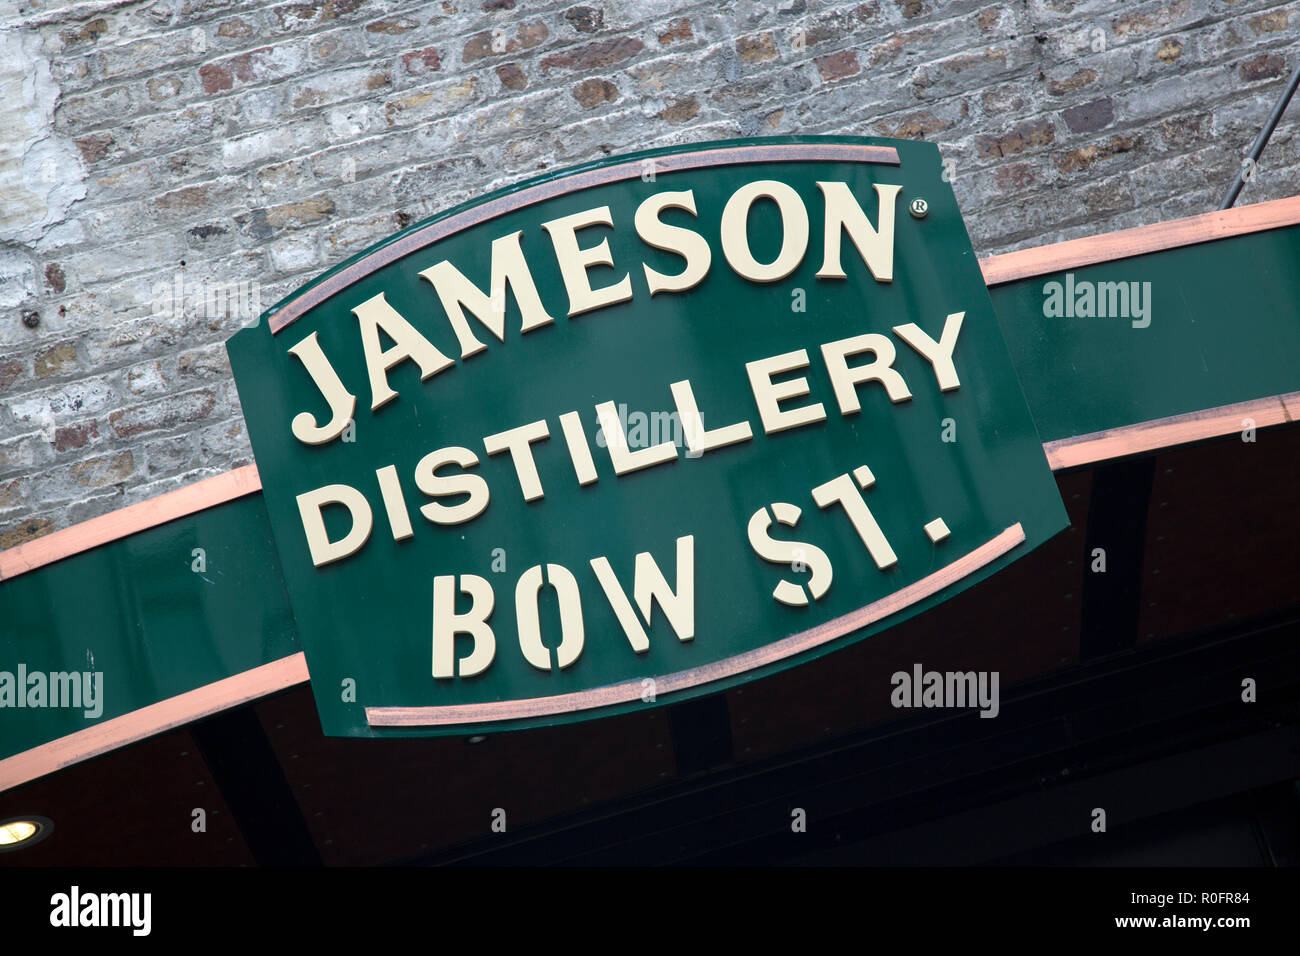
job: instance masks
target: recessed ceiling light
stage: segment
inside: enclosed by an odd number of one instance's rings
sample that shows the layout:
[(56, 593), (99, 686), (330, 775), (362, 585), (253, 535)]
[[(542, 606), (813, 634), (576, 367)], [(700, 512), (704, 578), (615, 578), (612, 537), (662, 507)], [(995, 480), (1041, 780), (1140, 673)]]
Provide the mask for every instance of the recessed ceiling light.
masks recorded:
[(27, 840), (38, 832), (39, 826), (32, 821), (18, 820), (0, 827), (0, 845), (6, 845), (15, 844)]
[(473, 735), (468, 738), (467, 741), (470, 744), (479, 744), (483, 742), (487, 739), (485, 735)]
[(53, 829), (53, 822), (47, 818), (39, 816), (23, 816), (0, 820), (0, 853), (9, 852), (25, 848), (43, 840)]

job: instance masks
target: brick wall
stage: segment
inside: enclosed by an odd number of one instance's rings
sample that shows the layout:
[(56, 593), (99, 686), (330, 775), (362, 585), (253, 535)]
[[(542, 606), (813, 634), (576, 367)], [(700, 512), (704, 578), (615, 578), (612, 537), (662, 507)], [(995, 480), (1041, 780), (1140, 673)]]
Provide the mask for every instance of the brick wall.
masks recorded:
[[(712, 2), (597, 0), (579, 5), (518, 0), (304, 0), (273, 5), (245, 0), (85, 1), (1, 0), (0, 33), (0, 549), (252, 460), (223, 343), (247, 318), (316, 274), (413, 221), (530, 174), (632, 149), (726, 137), (792, 133), (848, 133), (923, 138), (940, 144), (978, 252), (986, 254), (1213, 210), (1300, 53), (1300, 2), (1221, 0), (950, 2), (931, 0)], [(1276, 133), (1240, 204), (1300, 193), (1300, 102)]]

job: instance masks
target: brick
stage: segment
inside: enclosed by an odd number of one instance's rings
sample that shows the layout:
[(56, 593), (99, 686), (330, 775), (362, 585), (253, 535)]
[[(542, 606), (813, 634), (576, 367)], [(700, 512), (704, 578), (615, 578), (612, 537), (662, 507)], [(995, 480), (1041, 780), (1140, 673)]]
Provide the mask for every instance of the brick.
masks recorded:
[(46, 350), (37, 355), (34, 369), (36, 378), (45, 378), (62, 374), (77, 367), (77, 356), (75, 344), (65, 343)]
[(1171, 148), (1185, 149), (1206, 141), (1210, 136), (1211, 118), (1208, 113), (1193, 115), (1185, 115), (1162, 120), (1159, 127), (1163, 141)]
[(311, 25), (325, 25), (365, 7), (365, 0), (323, 0), (323, 2), (295, 2), (285, 4), (272, 8), (271, 12), (280, 30), (289, 30)]
[[(135, 318), (107, 328), (94, 329), (83, 338), (82, 343), (88, 363), (94, 367), (110, 366), (117, 367), (153, 354), (178, 347), (190, 334), (190, 321), (183, 316), (161, 313)], [(167, 303), (171, 302), (172, 282), (169, 276), (160, 284), (167, 293)]]
[(1284, 32), (1289, 28), (1290, 12), (1286, 10), (1274, 10), (1249, 18), (1247, 22), (1250, 28), (1257, 36), (1275, 32)]
[(231, 90), (237, 86), (281, 80), (294, 75), (300, 71), (305, 61), (305, 47), (289, 42), (257, 49), (201, 65), (198, 74), (205, 93), (213, 94)]
[(1183, 44), (1180, 40), (1173, 38), (1166, 38), (1161, 44), (1156, 53), (1156, 58), (1161, 62), (1167, 64), (1172, 63), (1178, 59), (1182, 54), (1184, 48)]
[(689, 41), (694, 38), (692, 23), (689, 18), (682, 17), (672, 20), (664, 30), (658, 34), (658, 42), (663, 46), (668, 46)]
[(829, 82), (849, 77), (857, 74), (861, 70), (856, 53), (850, 49), (815, 58), (815, 63), (823, 81)]
[(104, 18), (100, 17), (88, 22), (79, 28), (66, 30), (59, 35), (65, 48), (94, 43), (108, 31), (107, 23)]
[(880, 16), (879, 7), (872, 2), (849, 8), (834, 8), (821, 11), (788, 33), (791, 48), (800, 53), (799, 46), (810, 47), (829, 41), (841, 41), (849, 37), (855, 37), (872, 28), (872, 22)]
[(217, 28), (217, 35), (224, 38), (246, 38), (253, 35), (253, 28), (251, 24), (241, 18), (235, 17), (220, 23)]
[(1049, 81), (1047, 88), (1049, 94), (1053, 96), (1063, 96), (1076, 91), (1096, 81), (1098, 77), (1097, 71), (1090, 68), (1085, 68), (1073, 72), (1070, 76), (1060, 80)]
[(1132, 150), (1136, 144), (1136, 139), (1126, 136), (1116, 136), (1104, 144), (1087, 146), (1060, 155), (1055, 162), (1061, 172), (1067, 173), (1088, 170), (1097, 162)]
[(578, 48), (548, 55), (541, 60), (540, 68), (544, 74), (554, 69), (586, 71), (605, 69), (625, 61), (637, 55), (643, 48), (642, 40), (634, 37), (626, 36), (618, 38), (590, 43)]
[(125, 507), (193, 484), (204, 479), (218, 475), (229, 469), (208, 466), (194, 469), (142, 484), (130, 484), (124, 488), (121, 500), (116, 503), (115, 507)]
[(132, 111), (132, 101), (128, 89), (124, 86), (97, 89), (93, 94), (76, 94), (63, 97), (56, 112), (61, 121), (76, 127), (91, 127), (105, 123), (115, 122)]
[(120, 395), (111, 375), (100, 375), (49, 387), (13, 400), (9, 403), (9, 410), (15, 421), (22, 424), (45, 425), (75, 417), (82, 417), (87, 413), (94, 413), (109, 407)]
[(656, 117), (671, 123), (677, 124), (686, 122), (694, 118), (699, 113), (699, 104), (695, 96), (688, 96), (676, 100), (657, 113)]
[(391, 77), (384, 71), (362, 67), (338, 70), (317, 76), (293, 87), (290, 103), (295, 109), (328, 105), (345, 100), (361, 97), (365, 94), (391, 85)]
[[(1011, 112), (1021, 116), (1032, 106), (1023, 88), (1015, 84), (1004, 84), (985, 90), (981, 95), (980, 99), (986, 117), (991, 119), (994, 114)], [(961, 103), (965, 104), (967, 100), (963, 99)]]
[(924, 139), (951, 126), (951, 121), (938, 117), (926, 110), (902, 117), (880, 122), (877, 127), (882, 135), (898, 138), (913, 139)]
[(66, 287), (66, 277), (61, 267), (58, 263), (49, 263), (45, 269), (45, 276), (47, 284), (51, 290), (57, 293), (61, 293), (65, 291)]
[(1091, 184), (1081, 193), (1082, 207), (1090, 215), (1108, 214), (1131, 208), (1133, 204), (1132, 188), (1125, 177), (1115, 177), (1096, 184)]
[(61, 453), (82, 448), (99, 437), (98, 422), (92, 420), (78, 425), (63, 426), (56, 429), (52, 443), (55, 451)]
[(224, 344), (218, 343), (208, 347), (183, 353), (178, 360), (178, 370), (181, 375), (198, 379), (213, 378), (229, 378), (230, 368)]
[(171, 152), (179, 146), (210, 142), (213, 137), (213, 130), (220, 118), (214, 115), (213, 108), (209, 103), (199, 103), (182, 107), (177, 106), (144, 122), (134, 123), (116, 130), (119, 139), (126, 138), (131, 148), (144, 152), (160, 151)]
[(496, 67), (496, 73), (503, 86), (509, 90), (516, 91), (524, 89), (526, 85), (526, 79), (523, 72), (517, 63), (508, 63)]
[(215, 460), (230, 461), (234, 467), (252, 460), (251, 450), (245, 424), (242, 418), (237, 418), (203, 429), (199, 434), (199, 460)]
[(318, 196), (304, 201), (279, 205), (266, 209), (266, 221), (271, 228), (297, 227), (325, 220), (333, 213), (335, 207), (333, 199), (327, 196)]
[(206, 207), (209, 200), (208, 185), (186, 187), (162, 194), (153, 200), (153, 205), (157, 208), (162, 210), (187, 212)]
[(1115, 19), (1112, 24), (1112, 31), (1118, 38), (1137, 36), (1156, 31), (1172, 24), (1188, 12), (1192, 0), (1177, 0), (1152, 10), (1146, 9), (1126, 14)]
[(600, 9), (589, 6), (575, 6), (564, 12), (564, 19), (577, 31), (581, 33), (593, 33), (598, 32), (604, 27), (604, 15)]
[(678, 58), (672, 57), (663, 57), (658, 59), (630, 67), (625, 71), (627, 75), (634, 79), (639, 90), (645, 93), (656, 94), (668, 94), (684, 87), (691, 69)]
[(764, 33), (756, 36), (738, 38), (735, 42), (735, 48), (742, 61), (748, 63), (760, 63), (776, 58), (778, 54), (773, 36), (769, 33)]
[(270, 129), (257, 131), (241, 137), (229, 137), (221, 143), (222, 164), (228, 169), (239, 169), (269, 160), (279, 160), (306, 150), (309, 145), (319, 140), (321, 133), (310, 124), (296, 123), (291, 127), (280, 126)]
[(584, 109), (591, 109), (601, 104), (615, 101), (620, 97), (616, 86), (606, 80), (600, 79), (589, 79), (581, 82), (574, 87), (572, 91), (574, 97)]
[(38, 538), (55, 530), (53, 519), (46, 517), (25, 520), (0, 533), (0, 550), (8, 549)]
[(390, 126), (402, 122), (412, 122), (430, 117), (443, 115), (462, 109), (476, 98), (478, 91), (477, 79), (472, 76), (465, 79), (455, 79), (407, 94), (384, 104), (385, 119)]
[(1248, 82), (1277, 78), (1285, 74), (1287, 70), (1285, 58), (1277, 54), (1262, 54), (1242, 63), (1239, 68), (1239, 73), (1242, 79)]
[(24, 370), (24, 365), (21, 361), (15, 360), (0, 361), (0, 391), (6, 389), (16, 381), (22, 374)]
[(983, 135), (976, 138), (979, 155), (990, 158), (998, 158), (1019, 153), (1031, 148), (1053, 144), (1055, 137), (1055, 133), (1050, 120), (1045, 119), (1027, 121), (1017, 125), (1012, 131), (1000, 136)]
[(366, 25), (365, 29), (367, 33), (389, 35), (400, 35), (419, 28), (418, 21), (405, 17), (391, 19), (377, 21)]
[(234, 73), (230, 66), (223, 64), (205, 64), (199, 68), (199, 77), (205, 92), (209, 94), (214, 94), (224, 91), (233, 89), (234, 81)]
[(1111, 124), (1114, 120), (1113, 103), (1108, 97), (1062, 111), (1062, 118), (1070, 129), (1076, 133), (1097, 131)]
[(0, 474), (8, 474), (19, 471), (27, 471), (42, 465), (51, 459), (51, 451), (40, 431), (0, 441)]
[(462, 63), (469, 64), (488, 57), (513, 54), (532, 48), (544, 42), (549, 36), (549, 30), (540, 20), (531, 23), (519, 25), (512, 34), (503, 28), (496, 31), (484, 31), (475, 35), (468, 40), (462, 50)]
[(310, 164), (305, 160), (294, 160), (288, 162), (269, 165), (259, 170), (257, 174), (257, 182), (262, 194), (277, 193), (283, 190), (298, 190), (311, 183), (312, 179)]
[(104, 48), (97, 56), (99, 72), (105, 78), (113, 78), (147, 72), (155, 68), (159, 61), (177, 61), (193, 56), (191, 32), (186, 30), (142, 39), (113, 47)]
[(145, 469), (148, 476), (173, 475), (187, 469), (195, 454), (195, 438), (190, 435), (179, 435), (148, 442), (144, 447), (146, 464)]
[[(341, 222), (334, 225), (324, 238), (327, 245), (327, 251), (334, 260), (338, 261), (386, 237), (398, 229), (396, 217), (393, 213), (381, 212), (365, 218)], [(183, 373), (188, 355), (181, 355)], [(219, 353), (224, 360), (224, 349)]]
[(75, 141), (84, 161), (88, 164), (97, 162), (105, 158), (115, 141), (113, 135), (108, 132), (102, 132), (80, 137)]
[(279, 273), (294, 274), (306, 271), (319, 264), (319, 255), (314, 238), (298, 236), (275, 241), (267, 249), (267, 254), (273, 269)]
[(215, 392), (205, 389), (173, 395), (165, 401), (153, 402), (113, 411), (108, 417), (110, 427), (119, 438), (129, 438), (149, 432), (169, 429), (208, 418), (216, 404)]
[(1021, 193), (1036, 182), (1035, 167), (1028, 163), (1011, 163), (1000, 165), (997, 169), (995, 174), (997, 187), (1003, 191), (1014, 193)]
[(152, 101), (157, 102), (171, 99), (180, 94), (183, 85), (180, 78), (174, 76), (150, 78), (146, 83), (147, 97)]
[(917, 92), (935, 95), (930, 88), (949, 89), (959, 91), (975, 83), (988, 80), (1006, 71), (1011, 62), (1011, 54), (1007, 49), (991, 47), (979, 51), (960, 54), (931, 63), (923, 64), (912, 84)]
[(314, 39), (311, 44), (311, 56), (315, 62), (337, 62), (342, 63), (361, 56), (362, 42), (353, 35), (344, 36), (330, 35), (321, 39)]
[[(438, 51), (433, 46), (404, 53), (401, 58), (405, 73), (415, 76), (423, 76), (441, 69), (441, 61)], [(500, 67), (498, 67), (498, 76), (500, 73)]]
[(873, 46), (867, 53), (868, 62), (873, 66), (889, 63), (895, 63), (907, 53), (922, 49), (934, 38), (935, 32), (927, 27), (894, 34), (884, 41)]
[(73, 464), (69, 469), (70, 476), (78, 485), (88, 488), (100, 488), (123, 481), (135, 471), (134, 454), (130, 451), (124, 451), (117, 454), (91, 459)]
[(163, 372), (162, 364), (158, 359), (128, 369), (126, 375), (126, 382), (127, 390), (136, 396), (159, 395), (165, 394), (168, 389), (168, 382)]

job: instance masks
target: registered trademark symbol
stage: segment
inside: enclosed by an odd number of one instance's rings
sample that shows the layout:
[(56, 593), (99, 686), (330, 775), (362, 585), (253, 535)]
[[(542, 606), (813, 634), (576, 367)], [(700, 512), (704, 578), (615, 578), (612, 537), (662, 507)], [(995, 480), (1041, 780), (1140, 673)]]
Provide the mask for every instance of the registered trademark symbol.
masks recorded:
[(928, 212), (928, 204), (923, 198), (917, 198), (912, 201), (909, 208), (912, 215), (916, 218), (922, 218), (926, 216)]

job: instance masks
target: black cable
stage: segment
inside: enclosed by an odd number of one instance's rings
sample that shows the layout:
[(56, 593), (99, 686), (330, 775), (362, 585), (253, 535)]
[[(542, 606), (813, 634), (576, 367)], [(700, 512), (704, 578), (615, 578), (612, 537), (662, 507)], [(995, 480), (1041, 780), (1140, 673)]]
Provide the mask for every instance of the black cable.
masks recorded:
[(1244, 160), (1238, 170), (1233, 183), (1218, 209), (1224, 210), (1232, 207), (1242, 190), (1247, 172), (1255, 167), (1275, 128), (1300, 83), (1300, 64), (1298, 64), (1251, 149), (1248, 159)]

